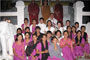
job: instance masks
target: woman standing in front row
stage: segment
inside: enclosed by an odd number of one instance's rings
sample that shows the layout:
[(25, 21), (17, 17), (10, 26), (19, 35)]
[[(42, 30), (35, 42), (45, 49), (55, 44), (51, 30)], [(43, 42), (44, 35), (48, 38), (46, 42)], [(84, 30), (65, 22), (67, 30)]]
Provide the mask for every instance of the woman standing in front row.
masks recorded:
[(14, 44), (13, 43), (13, 48), (14, 58), (12, 59), (17, 60), (26, 60), (25, 52), (24, 51), (24, 47), (23, 38), (22, 34), (17, 34), (17, 37)]
[(51, 42), (52, 42), (49, 46), (49, 50), (50, 58), (49, 56), (48, 60), (64, 60), (64, 59), (61, 55), (62, 53), (60, 52), (62, 52), (61, 48), (57, 45), (58, 39), (54, 36), (53, 38), (52, 36)]
[(49, 43), (47, 41), (46, 35), (44, 33), (41, 39), (41, 42), (38, 44), (36, 49), (38, 50), (36, 50), (38, 55), (39, 53), (42, 57), (41, 58), (41, 60), (47, 60), (47, 59), (49, 55), (48, 51), (48, 47)]
[(73, 60), (72, 51), (71, 53), (72, 43), (70, 38), (68, 38), (69, 34), (68, 36), (68, 31), (66, 29), (63, 33), (64, 35), (64, 39), (63, 37), (60, 41), (60, 47), (62, 48), (63, 56), (65, 60)]

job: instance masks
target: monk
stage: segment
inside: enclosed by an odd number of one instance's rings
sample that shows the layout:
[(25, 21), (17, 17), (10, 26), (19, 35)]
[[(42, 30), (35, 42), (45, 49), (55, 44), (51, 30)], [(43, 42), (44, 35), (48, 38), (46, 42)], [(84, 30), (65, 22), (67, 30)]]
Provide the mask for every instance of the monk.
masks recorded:
[(29, 4), (28, 9), (30, 21), (30, 26), (32, 24), (32, 20), (35, 19), (37, 24), (38, 22), (38, 18), (39, 12), (39, 8), (38, 4), (36, 4), (34, 0), (31, 0), (33, 1)]
[(41, 8), (42, 17), (44, 18), (44, 23), (46, 23), (46, 20), (49, 18), (50, 14), (50, 6), (48, 6), (47, 1), (48, 0), (44, 0), (44, 2)]
[[(60, 20), (63, 27), (63, 7), (60, 3), (56, 3), (56, 5), (54, 7), (54, 14), (55, 20), (56, 18), (59, 22)], [(58, 1), (59, 0), (57, 0), (57, 1)]]

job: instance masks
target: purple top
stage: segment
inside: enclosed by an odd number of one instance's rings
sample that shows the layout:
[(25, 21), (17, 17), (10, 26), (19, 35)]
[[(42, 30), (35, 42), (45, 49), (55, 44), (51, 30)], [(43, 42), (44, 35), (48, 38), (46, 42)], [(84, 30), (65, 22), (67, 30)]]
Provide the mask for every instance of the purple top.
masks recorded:
[[(23, 53), (25, 55), (24, 49), (24, 45), (23, 41), (20, 45), (15, 42), (14, 41), (12, 48), (14, 48), (17, 55), (19, 56), (23, 56)], [(14, 55), (14, 60), (21, 60), (23, 59), (21, 59), (18, 57)], [(25, 60), (26, 60), (26, 56), (25, 56), (23, 60)]]

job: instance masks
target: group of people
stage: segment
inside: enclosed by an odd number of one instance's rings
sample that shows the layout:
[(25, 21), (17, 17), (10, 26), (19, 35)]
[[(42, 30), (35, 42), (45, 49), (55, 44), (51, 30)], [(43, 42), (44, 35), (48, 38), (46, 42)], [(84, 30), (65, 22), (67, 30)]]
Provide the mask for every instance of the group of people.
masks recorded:
[[(39, 5), (34, 1), (36, 0), (32, 0), (32, 1), (28, 6), (28, 10), (29, 14), (30, 24), (32, 24), (32, 19), (35, 19), (37, 24), (38, 22), (38, 17), (41, 17), (41, 15), (44, 19), (44, 23), (46, 23), (46, 19), (47, 21), (49, 17), (51, 12), (55, 13), (54, 14), (55, 20), (56, 18), (59, 22), (60, 20), (63, 26), (63, 7), (59, 2), (59, 0), (56, 0), (55, 5), (51, 7), (49, 4), (50, 4), (50, 1), (48, 0), (40, 0), (40, 4), (41, 4), (39, 8)], [(34, 7), (34, 8), (33, 9), (33, 7)]]
[[(66, 21), (66, 25), (64, 26), (63, 27), (61, 21), (55, 21), (54, 22), (55, 18), (54, 19), (50, 19), (50, 18), (46, 21), (46, 25), (44, 22), (44, 18), (42, 17), (41, 17), (38, 24), (37, 24), (35, 19), (32, 19), (32, 23), (31, 26), (28, 22), (30, 21), (26, 18), (24, 20), (24, 24), (21, 25), (21, 28), (17, 28), (17, 33), (18, 34), (14, 35), (15, 42), (14, 42), (12, 47), (13, 49), (14, 56), (14, 60), (27, 60), (25, 59), (32, 60), (76, 60), (78, 58), (82, 58), (83, 55), (85, 58), (89, 58), (90, 60), (89, 53), (90, 55), (90, 50), (88, 40), (88, 36), (86, 32), (85, 31), (86, 27), (84, 26), (82, 26), (80, 27), (78, 22), (75, 22), (75, 23), (72, 27), (71, 24), (70, 20), (68, 20)], [(53, 15), (52, 13), (50, 17), (53, 17)]]

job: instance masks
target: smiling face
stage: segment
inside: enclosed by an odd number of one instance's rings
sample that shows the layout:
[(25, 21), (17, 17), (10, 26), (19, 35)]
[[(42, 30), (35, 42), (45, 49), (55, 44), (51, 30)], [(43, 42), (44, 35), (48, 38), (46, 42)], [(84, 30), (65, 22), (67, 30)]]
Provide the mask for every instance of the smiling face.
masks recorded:
[(30, 38), (30, 36), (27, 32), (25, 36), (26, 39)]
[(49, 25), (47, 26), (51, 26), (53, 24), (49, 21), (47, 24)]
[(58, 40), (58, 39), (55, 38), (52, 40), (53, 44), (57, 44)]
[(47, 40), (47, 37), (44, 35), (43, 34), (42, 40), (45, 41)]
[(36, 41), (37, 41), (37, 36), (35, 35), (33, 35), (33, 40)]
[(78, 32), (77, 35), (79, 38), (81, 36), (81, 32)]
[(17, 37), (18, 41), (22, 41), (22, 36), (20, 35)]
[(68, 32), (64, 32), (64, 37), (67, 38), (68, 38)]
[(59, 32), (57, 32), (56, 36), (59, 37), (61, 36), (61, 33)]

